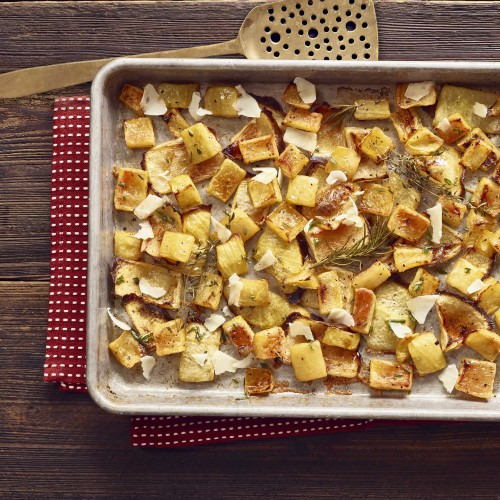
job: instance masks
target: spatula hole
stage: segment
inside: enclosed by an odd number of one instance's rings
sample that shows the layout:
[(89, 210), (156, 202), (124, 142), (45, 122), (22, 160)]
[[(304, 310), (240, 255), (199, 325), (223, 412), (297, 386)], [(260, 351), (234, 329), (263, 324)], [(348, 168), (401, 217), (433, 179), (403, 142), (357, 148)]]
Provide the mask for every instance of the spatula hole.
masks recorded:
[(352, 59), (357, 59), (358, 55), (357, 57), (357, 54), (353, 54), (352, 57)]
[(311, 6), (313, 5), (313, 0), (308, 0), (308, 5)]
[(285, 32), (287, 33), (285, 34), (291, 34), (291, 29), (290, 28), (286, 28)]
[(360, 19), (362, 17), (360, 13), (358, 13), (355, 15), (356, 19)]
[(315, 44), (315, 47), (318, 51), (320, 48), (320, 44)]
[(369, 59), (370, 57), (370, 55), (366, 53), (365, 52), (364, 57), (365, 59)]
[(271, 16), (274, 12), (274, 9), (273, 8), (269, 8), (268, 11), (268, 12)]
[(295, 49), (294, 52), (297, 56), (298, 55), (300, 54), (300, 50), (299, 49)]
[(329, 32), (329, 27), (327, 26), (324, 27), (324, 32), (327, 33)]
[(325, 55), (324, 60), (330, 60), (330, 59), (327, 55), (326, 57)]
[(345, 45), (341, 45), (339, 46), (340, 50), (345, 50), (346, 46), (345, 48)]
[(304, 15), (304, 11), (302, 10), (300, 10), (299, 13), (300, 16), (303, 16)]
[(275, 17), (273, 16), (269, 16), (269, 20), (270, 22), (274, 22), (275, 21)]
[(296, 18), (295, 17), (295, 13), (291, 12), (289, 15), (290, 19)]
[(354, 43), (354, 39), (349, 39), (348, 42), (349, 44), (353, 44)]
[(352, 13), (350, 12), (352, 11), (348, 10), (346, 12), (346, 16), (349, 17), (350, 17)]
[(369, 49), (371, 47), (370, 43), (367, 43), (363, 46), (367, 49)]
[(326, 50), (330, 52), (331, 50), (332, 52), (332, 46), (328, 46), (327, 45)]
[(347, 31), (354, 31), (356, 29), (356, 25), (353, 21), (349, 21), (346, 23), (346, 27)]
[(362, 28), (367, 28), (368, 27), (368, 23), (364, 22), (362, 24)]
[(268, 53), (272, 52), (272, 49), (269, 45), (267, 48), (266, 46), (266, 50)]
[(326, 15), (328, 14), (328, 9), (323, 9), (323, 14)]
[(266, 38), (265, 37), (261, 37), (260, 41), (262, 42), (260, 43), (265, 43), (266, 42)]
[(337, 55), (336, 58), (338, 60), (342, 60), (343, 59), (341, 55)]
[(281, 37), (279, 33), (275, 32), (273, 33), (272, 33), (270, 37), (272, 42), (275, 43), (279, 43), (281, 39)]
[(286, 19), (282, 18), (280, 21), (281, 24), (286, 24)]
[(305, 44), (308, 48), (311, 44), (312, 43), (308, 40), (307, 41), (306, 39)]
[(314, 56), (314, 52), (313, 51), (309, 51), (308, 54), (311, 58), (312, 57)]
[(277, 51), (276, 52), (275, 50), (274, 55), (277, 59), (280, 55), (281, 54)]
[(366, 4), (362, 4), (361, 7), (362, 10), (366, 10), (367, 6)]
[(264, 30), (266, 33), (269, 33), (271, 30), (272, 29), (268, 26), (266, 26)]
[(325, 44), (328, 44), (330, 42), (329, 38), (326, 38), (323, 40)]
[(324, 18), (320, 18), (320, 24), (325, 24), (326, 20)]
[(284, 44), (283, 47), (283, 49), (287, 50), (289, 47), (289, 45), (288, 44)]
[(304, 32), (301, 28), (299, 31), (298, 29), (298, 33), (301, 37), (304, 33)]
[(336, 21), (340, 23), (342, 20), (342, 19), (339, 15), (336, 19)]
[(339, 35), (338, 38), (339, 41), (343, 41), (344, 37), (341, 35)]
[(338, 11), (339, 10), (339, 6), (338, 5), (334, 5), (333, 8), (334, 11)]
[(287, 8), (284, 4), (281, 8), (282, 12), (286, 12), (287, 10)]
[(309, 29), (308, 34), (309, 37), (314, 39), (315, 38), (319, 35), (318, 30), (314, 28), (310, 28), (312, 29)]
[(363, 35), (360, 36), (360, 41), (364, 41), (365, 40), (365, 36)]
[(352, 5), (354, 5), (355, 1), (356, 0), (349, 0), (349, 4)]

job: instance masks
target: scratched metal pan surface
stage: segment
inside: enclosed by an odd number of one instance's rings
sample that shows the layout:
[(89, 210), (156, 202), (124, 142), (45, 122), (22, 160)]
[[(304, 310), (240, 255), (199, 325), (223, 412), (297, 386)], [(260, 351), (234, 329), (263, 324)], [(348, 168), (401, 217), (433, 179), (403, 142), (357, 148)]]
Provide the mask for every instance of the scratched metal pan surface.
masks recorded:
[[(125, 414), (258, 416), (473, 420), (500, 420), (500, 398), (494, 397), (487, 401), (474, 400), (456, 393), (448, 394), (435, 375), (416, 380), (411, 394), (377, 393), (362, 383), (353, 383), (334, 391), (328, 390), (323, 381), (295, 386), (306, 390), (302, 392), (283, 392), (264, 397), (243, 398), (243, 370), (218, 376), (214, 382), (203, 384), (180, 384), (177, 379), (178, 355), (160, 357), (150, 380), (144, 380), (140, 370), (127, 370), (110, 357), (107, 345), (117, 334), (112, 332), (106, 309), (117, 305), (113, 300), (110, 273), (113, 257), (113, 231), (120, 222), (113, 210), (114, 179), (110, 172), (114, 163), (138, 166), (141, 154), (123, 148), (122, 124), (124, 109), (117, 99), (124, 83), (199, 82), (203, 87), (211, 83), (241, 84), (248, 90), (265, 95), (280, 95), (288, 82), (299, 76), (314, 81), (323, 97), (330, 98), (339, 88), (376, 89), (394, 86), (396, 82), (430, 81), (493, 89), (497, 84), (500, 71), (500, 63), (442, 62), (362, 62), (268, 61), (217, 59), (200, 60), (152, 59), (148, 60), (122, 59), (110, 63), (99, 72), (92, 85), (91, 126), (88, 302), (87, 311), (87, 384), (91, 395), (98, 405), (111, 412)], [(275, 372), (278, 379), (290, 381), (290, 387), (295, 387), (290, 367), (283, 367)], [(497, 380), (494, 390), (495, 395), (500, 387)], [(461, 355), (479, 356), (463, 351)]]

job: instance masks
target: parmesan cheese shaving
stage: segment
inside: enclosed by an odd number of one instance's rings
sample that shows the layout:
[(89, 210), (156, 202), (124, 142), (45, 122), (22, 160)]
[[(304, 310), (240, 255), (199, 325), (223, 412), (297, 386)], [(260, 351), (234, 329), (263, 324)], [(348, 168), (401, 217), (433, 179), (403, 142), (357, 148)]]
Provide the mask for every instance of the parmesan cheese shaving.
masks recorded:
[(349, 226), (364, 227), (364, 222), (363, 218), (359, 214), (358, 209), (354, 200), (350, 197), (351, 206), (344, 212), (334, 217), (334, 220), (342, 224)]
[(201, 120), (205, 115), (211, 115), (214, 114), (210, 111), (200, 107), (199, 105), (201, 101), (201, 96), (199, 92), (193, 92), (192, 98), (188, 108), (188, 110), (192, 118), (197, 121)]
[(427, 209), (428, 215), (429, 213), (432, 230), (432, 239), (431, 237), (433, 243), (440, 243), (442, 236), (442, 207), (441, 203), (437, 203), (434, 207)]
[(192, 354), (192, 357), (199, 366), (203, 367), (205, 363), (208, 358), (208, 353), (206, 352), (204, 353), (202, 353)]
[(316, 88), (314, 84), (305, 79), (297, 76), (294, 80), (297, 90), (302, 101), (306, 104), (312, 104), (316, 99)]
[(140, 229), (134, 234), (135, 238), (144, 240), (153, 238), (154, 236), (153, 230), (151, 225), (149, 221), (139, 222)]
[(488, 109), (486, 105), (482, 104), (483, 103), (476, 102), (473, 106), (473, 113), (478, 116), (482, 118), (486, 117), (488, 113)]
[(256, 360), (255, 356), (252, 354), (250, 354), (244, 358), (233, 363), (233, 368), (238, 369), (243, 368), (247, 368), (253, 365)]
[(450, 393), (452, 392), (458, 379), (459, 373), (457, 366), (455, 364), (451, 364), (446, 367), (438, 376), (438, 378), (442, 383), (445, 389)]
[(231, 231), (213, 217), (211, 217), (211, 220), (214, 227), (217, 233), (217, 236), (219, 240), (223, 243), (227, 242), (230, 238), (232, 235)]
[(211, 332), (213, 332), (219, 328), (226, 320), (224, 316), (217, 314), (211, 314), (204, 322), (204, 326)]
[(449, 123), (449, 119), (445, 117), (445, 118), (442, 119), (436, 127), (437, 129), (441, 130), (444, 134), (448, 134), (452, 132), (454, 130), (453, 129), (450, 122)]
[(107, 308), (107, 312), (114, 325), (121, 329), (125, 331), (130, 331), (131, 329), (130, 325), (116, 318), (111, 312), (110, 308)]
[(224, 306), (222, 309), (222, 314), (228, 317), (232, 316), (232, 312), (230, 310), (228, 306)]
[(229, 295), (228, 300), (228, 305), (234, 305), (239, 307), (239, 303), (241, 292), (243, 287), (243, 283), (237, 274), (233, 274), (228, 280)]
[(165, 200), (162, 198), (152, 194), (148, 194), (146, 198), (136, 207), (134, 211), (134, 215), (140, 219), (144, 219), (148, 217), (164, 204)]
[(329, 314), (327, 319), (330, 321), (348, 326), (349, 327), (355, 325), (355, 322), (351, 314), (347, 310), (340, 308), (332, 308)]
[(406, 304), (409, 310), (413, 316), (419, 324), (424, 324), (427, 316), (430, 311), (433, 307), (435, 303), (438, 298), (438, 295), (422, 295), (424, 296), (415, 297), (407, 301)]
[(317, 137), (316, 133), (303, 131), (289, 127), (288, 126), (283, 136), (284, 142), (292, 144), (299, 148), (312, 153), (315, 151), (317, 142)]
[(340, 182), (344, 182), (347, 181), (347, 177), (344, 172), (343, 172), (339, 170), (333, 170), (335, 171), (331, 171), (326, 179), (326, 183), (329, 185), (333, 185), (340, 181)]
[(141, 364), (144, 378), (148, 379), (149, 381), (150, 377), (152, 371), (156, 365), (156, 361), (154, 357), (147, 355), (141, 358)]
[(150, 116), (155, 116), (164, 115), (167, 111), (167, 107), (163, 99), (156, 91), (153, 85), (147, 84), (144, 88), (143, 95), (140, 104), (141, 108), (145, 115)]
[(468, 286), (467, 291), (468, 294), (472, 294), (482, 289), (486, 286), (484, 282), (480, 279), (477, 279), (474, 281)]
[(397, 322), (393, 321), (389, 321), (389, 325), (394, 334), (399, 338), (403, 338), (412, 333), (412, 331), (407, 325)]
[(139, 289), (143, 295), (147, 295), (156, 299), (160, 298), (166, 294), (166, 290), (161, 287), (157, 287), (152, 285), (143, 278), (139, 279)]
[(278, 176), (278, 172), (276, 168), (268, 167), (261, 167), (257, 168), (253, 168), (254, 172), (260, 172), (252, 178), (254, 180), (266, 185), (272, 182)]
[(433, 82), (428, 81), (424, 82), (409, 83), (405, 91), (405, 97), (406, 97), (415, 101), (419, 101), (430, 93), (434, 85)]
[(238, 361), (234, 358), (218, 350), (211, 355), (212, 362), (214, 366), (215, 374), (218, 375), (227, 372), (235, 372), (236, 370), (233, 365)]
[(254, 270), (256, 271), (260, 271), (265, 269), (273, 265), (277, 262), (277, 260), (272, 251), (273, 250), (267, 250), (261, 258), (254, 266)]
[(314, 219), (310, 219), (304, 228), (304, 232), (313, 234), (321, 231), (321, 230), (316, 224), (315, 226), (311, 228), (311, 227), (313, 223), (315, 224), (318, 222)]
[(307, 340), (311, 340), (311, 341), (315, 340), (311, 328), (303, 323), (299, 321), (295, 321), (289, 325), (289, 335), (292, 337), (300, 336), (304, 336)]
[(237, 85), (235, 88), (237, 89), (240, 95), (236, 102), (233, 105), (234, 109), (238, 112), (238, 115), (253, 118), (257, 118), (261, 115), (261, 110), (256, 99), (247, 93), (241, 85)]
[(282, 169), (278, 167), (277, 177), (277, 181), (280, 187), (281, 188), (283, 184), (283, 176)]

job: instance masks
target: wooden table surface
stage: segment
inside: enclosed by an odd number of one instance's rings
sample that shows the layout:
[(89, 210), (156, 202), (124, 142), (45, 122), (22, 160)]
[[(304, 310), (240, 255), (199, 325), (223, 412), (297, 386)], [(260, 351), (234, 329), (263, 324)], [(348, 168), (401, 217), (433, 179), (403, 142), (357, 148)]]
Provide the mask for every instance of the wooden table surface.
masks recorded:
[[(180, 450), (132, 449), (129, 444), (129, 419), (100, 411), (86, 395), (65, 394), (42, 381), (47, 316), (50, 242), (49, 213), (51, 160), (52, 104), (55, 96), (89, 93), (89, 84), (75, 88), (12, 100), (0, 101), (0, 498), (75, 498), (118, 497), (235, 498), (382, 497), (447, 498), (471, 496), (498, 497), (500, 445), (500, 426), (495, 423), (440, 423), (389, 427), (351, 433), (205, 446)], [(0, 73), (29, 66), (182, 47), (223, 41), (234, 37), (245, 15), (257, 2), (230, 0), (175, 1), (154, 2), (0, 2)], [(484, 1), (379, 1), (376, 5), (379, 23), (380, 59), (423, 60), (463, 59), (500, 60), (500, 3)]]

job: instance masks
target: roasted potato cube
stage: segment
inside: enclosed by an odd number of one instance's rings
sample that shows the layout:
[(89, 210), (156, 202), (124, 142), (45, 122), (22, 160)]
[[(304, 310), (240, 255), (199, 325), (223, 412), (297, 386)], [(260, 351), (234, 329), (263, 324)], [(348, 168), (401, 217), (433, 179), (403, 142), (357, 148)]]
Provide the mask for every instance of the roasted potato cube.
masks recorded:
[(391, 114), (390, 118), (401, 142), (404, 144), (412, 134), (422, 127), (422, 123), (420, 118), (416, 110), (412, 109), (401, 109), (396, 112)]
[(190, 177), (185, 174), (183, 174), (170, 179), (170, 183), (171, 189), (180, 207), (184, 209), (196, 206), (202, 204), (202, 199), (195, 185)]
[(270, 369), (259, 367), (261, 368), (246, 368), (245, 373), (245, 392), (250, 395), (260, 395), (272, 392), (274, 385), (274, 379), (272, 370)]
[(316, 203), (316, 195), (319, 184), (318, 178), (303, 175), (299, 175), (289, 181), (286, 199), (287, 203), (310, 207), (314, 207)]
[(181, 84), (177, 83), (163, 83), (158, 86), (158, 92), (162, 97), (165, 103), (168, 108), (177, 108), (184, 109), (188, 108), (191, 102), (193, 93), (199, 90), (200, 86), (196, 83)]
[(486, 211), (490, 216), (495, 217), (500, 214), (500, 185), (485, 176), (479, 182), (473, 194), (471, 195), (470, 202)]
[(114, 253), (115, 257), (123, 258), (130, 260), (139, 260), (141, 253), (141, 248), (142, 240), (135, 237), (133, 232), (121, 231), (114, 231)]
[[(268, 213), (270, 205), (258, 208), (254, 207), (250, 194), (249, 183), (250, 185), (250, 179), (244, 179), (238, 187), (232, 201), (231, 209), (232, 211), (239, 209), (243, 211), (251, 218), (253, 222), (260, 226), (263, 224)], [(273, 181), (273, 192), (277, 188), (281, 196), (281, 192), (277, 179), (275, 184)], [(256, 199), (260, 196), (258, 186), (254, 186)], [(258, 200), (263, 201), (263, 198)]]
[(441, 370), (446, 367), (446, 361), (438, 341), (432, 332), (424, 332), (412, 339), (408, 345), (408, 349), (415, 365), (420, 375), (423, 376)]
[(389, 119), (391, 114), (390, 110), (389, 101), (386, 99), (381, 99), (379, 100), (356, 100), (355, 103), (356, 109), (355, 107), (354, 118), (357, 120), (363, 121), (376, 120), (380, 120)]
[(393, 255), (395, 267), (400, 273), (416, 267), (428, 265), (432, 262), (433, 254), (428, 248), (424, 247), (423, 248), (403, 245), (395, 245)]
[(466, 136), (457, 142), (456, 146), (459, 151), (464, 152), (475, 142), (481, 142), (486, 145), (491, 147), (493, 150), (494, 145), (487, 135), (483, 131), (481, 128), (476, 127), (469, 132)]
[[(435, 85), (431, 82), (418, 82), (416, 83), (402, 83), (397, 85), (396, 90), (396, 96), (397, 106), (401, 108), (406, 109), (418, 106), (429, 106), (435, 104), (437, 99), (437, 90)], [(415, 89), (420, 90), (423, 92), (429, 91), (424, 96), (417, 100), (407, 96), (408, 89), (409, 85)]]
[(301, 306), (308, 307), (314, 309), (318, 309), (319, 311), (319, 303), (318, 296), (316, 290), (317, 289), (306, 289), (302, 295), (300, 302)]
[(217, 274), (209, 272), (206, 272), (201, 275), (198, 286), (196, 288), (195, 298), (193, 300), (193, 304), (213, 310), (218, 310), (223, 289), (223, 280), (221, 276)]
[(224, 332), (236, 349), (239, 355), (246, 358), (253, 350), (253, 344), (254, 332), (250, 326), (242, 316), (237, 316), (225, 322), (222, 326)]
[(169, 231), (165, 231), (160, 248), (159, 254), (162, 257), (173, 262), (182, 262), (184, 263), (188, 261), (192, 253), (196, 247), (196, 241), (194, 236), (187, 234)]
[(124, 134), (127, 147), (131, 149), (136, 149), (149, 148), (155, 146), (155, 137), (152, 119), (148, 117), (141, 117), (139, 118), (130, 119), (124, 121)]
[(289, 242), (295, 239), (298, 234), (303, 230), (307, 223), (307, 219), (301, 215), (298, 211), (286, 203), (281, 203), (266, 219), (267, 226), (281, 238)]
[(169, 131), (176, 139), (181, 137), (181, 132), (190, 126), (189, 124), (184, 118), (178, 109), (173, 108), (168, 111), (163, 117), (166, 126)]
[(365, 189), (360, 201), (359, 208), (361, 212), (382, 216), (386, 217), (390, 215), (393, 209), (394, 199), (393, 195), (388, 187), (377, 183), (370, 183)]
[(374, 127), (362, 141), (359, 147), (360, 151), (368, 158), (377, 164), (381, 163), (389, 154), (394, 149), (394, 145), (390, 137), (385, 134), (380, 128)]
[(471, 127), (459, 113), (452, 113), (449, 117), (444, 119), (434, 127), (439, 136), (448, 144), (455, 142), (463, 137), (471, 131)]
[(246, 259), (246, 254), (243, 241), (239, 235), (234, 235), (226, 242), (221, 244), (216, 247), (217, 261), (217, 266), (223, 277), (227, 279), (234, 274), (240, 275), (248, 272), (248, 267)]
[(318, 277), (319, 285), (317, 289), (319, 308), (320, 314), (329, 314), (333, 308), (344, 308), (344, 302), (339, 277), (337, 271), (332, 270), (319, 274)]
[(490, 362), (494, 362), (500, 353), (500, 336), (492, 331), (487, 329), (479, 329), (472, 332), (465, 338), (465, 344), (472, 349), (480, 354)]
[(259, 226), (255, 223), (248, 214), (239, 208), (235, 208), (231, 210), (230, 214), (225, 216), (220, 222), (225, 226), (229, 228), (233, 234), (239, 235), (244, 242), (248, 241), (252, 237), (260, 230)]
[(467, 289), (475, 280), (484, 278), (484, 272), (463, 258), (459, 258), (455, 263), (451, 271), (447, 274), (446, 281), (447, 285), (455, 288), (465, 295), (469, 295)]
[(211, 220), (211, 211), (210, 207), (202, 205), (186, 211), (182, 214), (182, 222), (183, 232), (191, 235), (195, 237), (196, 243), (203, 245), (205, 245), (209, 239)]
[(361, 360), (356, 350), (350, 350), (335, 346), (323, 345), (322, 352), (326, 367), (327, 375), (331, 377), (347, 378), (348, 379), (357, 377), (361, 366)]
[(455, 389), (470, 395), (480, 398), (489, 399), (493, 394), (493, 387), (496, 371), (496, 364), (492, 362), (468, 358), (463, 358), (460, 366), (458, 379), (455, 385)]
[(121, 335), (115, 340), (109, 343), (109, 349), (118, 362), (127, 368), (131, 368), (136, 365), (144, 354), (140, 344), (133, 337), (130, 330), (122, 331)]
[(467, 211), (467, 206), (464, 204), (452, 198), (446, 196), (442, 196), (437, 200), (442, 206), (442, 218), (444, 223), (451, 226), (456, 228), (460, 226), (465, 215)]
[(267, 184), (264, 184), (258, 181), (252, 180), (248, 183), (248, 192), (254, 208), (262, 208), (271, 206), (277, 203), (282, 203), (282, 196), (280, 187), (276, 178), (273, 181)]
[(239, 146), (244, 164), (248, 164), (266, 160), (277, 159), (279, 155), (278, 149), (275, 136), (271, 134), (239, 142)]
[[(253, 306), (251, 307), (268, 305), (270, 303), (269, 288), (269, 284), (267, 280), (263, 279), (260, 280), (256, 279), (249, 279), (241, 278), (243, 285), (240, 295), (239, 302), (239, 307)], [(229, 297), (229, 289), (226, 285), (224, 292), (226, 298)]]
[(206, 190), (208, 194), (226, 203), (234, 193), (243, 179), (246, 177), (246, 171), (239, 167), (236, 163), (229, 159), (225, 159), (211, 180)]
[(332, 171), (339, 170), (345, 173), (349, 181), (352, 180), (357, 171), (361, 161), (360, 155), (352, 149), (342, 146), (335, 146), (328, 161), (325, 166), (325, 170), (328, 174)]
[(368, 268), (357, 275), (353, 279), (353, 284), (354, 288), (366, 288), (371, 290), (375, 289), (388, 279), (391, 275), (391, 271), (389, 267), (385, 264), (379, 261), (377, 261)]
[(282, 169), (283, 175), (289, 178), (293, 178), (298, 175), (301, 170), (308, 164), (309, 158), (302, 153), (294, 144), (288, 144), (284, 151), (279, 156), (275, 161), (275, 165)]
[(376, 299), (375, 293), (372, 290), (364, 288), (357, 288), (354, 292), (354, 297), (353, 316), (355, 323), (350, 329), (359, 333), (368, 334), (371, 327), (375, 309)]
[(282, 101), (288, 104), (293, 107), (307, 110), (311, 108), (312, 103), (305, 103), (301, 98), (296, 85), (294, 82), (290, 82), (286, 88), (284, 92), (282, 97)]
[(474, 209), (471, 209), (468, 214), (465, 220), (465, 231), (463, 241), (466, 246), (473, 246), (477, 239), (484, 230), (495, 231), (497, 225), (495, 219), (489, 215)]
[(477, 300), (479, 306), (483, 308), (488, 314), (492, 315), (500, 306), (500, 282), (495, 280), (486, 287), (486, 288), (481, 291), (479, 295)]
[(299, 108), (291, 108), (283, 120), (282, 124), (294, 128), (308, 132), (318, 133), (323, 116), (321, 113), (311, 112), (307, 110)]
[(431, 155), (437, 151), (442, 146), (444, 142), (441, 138), (432, 133), (429, 129), (422, 127), (410, 136), (404, 145), (405, 149), (409, 154), (417, 156), (424, 156)]
[(119, 99), (126, 107), (140, 117), (144, 116), (144, 114), (141, 106), (141, 102), (143, 95), (143, 89), (137, 87), (129, 84), (125, 84), (120, 94)]
[(132, 211), (147, 197), (148, 179), (148, 174), (144, 170), (132, 168), (119, 168), (114, 195), (114, 204), (116, 210), (128, 211)]
[(476, 170), (480, 168), (486, 161), (488, 157), (492, 150), (491, 150), (490, 146), (479, 140), (474, 140), (470, 145), (464, 152), (462, 157), (460, 163), (467, 168), (472, 170)]
[(152, 341), (156, 348), (156, 352), (157, 356), (163, 356), (181, 352), (185, 350), (185, 331), (183, 327), (182, 319), (178, 318), (167, 322), (163, 321), (158, 323), (153, 329), (152, 334)]
[(255, 333), (253, 339), (253, 349), (256, 358), (265, 360), (269, 359), (282, 358), (285, 352), (285, 334), (282, 328), (278, 327), (273, 327)]
[(228, 86), (216, 86), (212, 87), (207, 87), (204, 98), (204, 108), (212, 112), (212, 116), (217, 116), (230, 118), (238, 116), (238, 113), (234, 106), (238, 100), (239, 94), (236, 88)]
[(291, 274), (284, 279), (283, 284), (288, 285), (295, 286), (304, 289), (311, 289), (315, 290), (319, 287), (319, 282), (314, 272), (310, 265), (305, 264), (299, 271)]
[(420, 213), (402, 205), (398, 205), (394, 210), (388, 222), (388, 229), (398, 236), (412, 242), (418, 241), (424, 234), (430, 225), (429, 219)]
[(434, 294), (438, 290), (440, 280), (422, 268), (419, 268), (413, 280), (409, 286), (408, 289), (412, 296), (430, 295)]
[(406, 335), (404, 338), (398, 340), (397, 342), (395, 355), (398, 362), (402, 363), (410, 359), (410, 354), (408, 348), (409, 343), (420, 334), (417, 333), (416, 333)]
[(458, 149), (463, 152), (461, 164), (472, 170), (476, 170), (480, 167), (488, 171), (491, 167), (500, 167), (500, 151), (485, 133), (479, 128), (475, 128), (456, 144)]
[(326, 377), (327, 375), (326, 367), (322, 352), (321, 346), (319, 341), (311, 341), (313, 342), (295, 344), (290, 347), (290, 354), (292, 366), (297, 380), (302, 381), (309, 381)]
[(394, 197), (394, 202), (395, 206), (401, 205), (413, 210), (417, 209), (420, 203), (421, 195), (418, 191), (410, 186), (398, 175), (394, 172), (389, 172), (389, 175), (387, 185)]
[(322, 343), (326, 345), (339, 347), (344, 349), (351, 350), (356, 350), (359, 345), (361, 336), (360, 333), (355, 333), (335, 327), (331, 326), (326, 329), (326, 330), (322, 340)]
[(495, 253), (495, 249), (492, 244), (495, 237), (494, 233), (484, 228), (479, 234), (474, 244), (474, 250), (479, 253), (483, 255), (489, 259), (493, 258)]
[(222, 148), (217, 139), (210, 129), (204, 123), (197, 123), (183, 130), (180, 134), (183, 141), (191, 163), (198, 164), (203, 162), (215, 156), (221, 152)]
[(372, 388), (384, 390), (411, 390), (412, 386), (413, 371), (411, 366), (406, 364), (402, 364), (395, 362), (378, 359), (370, 359), (370, 367), (369, 384)]

